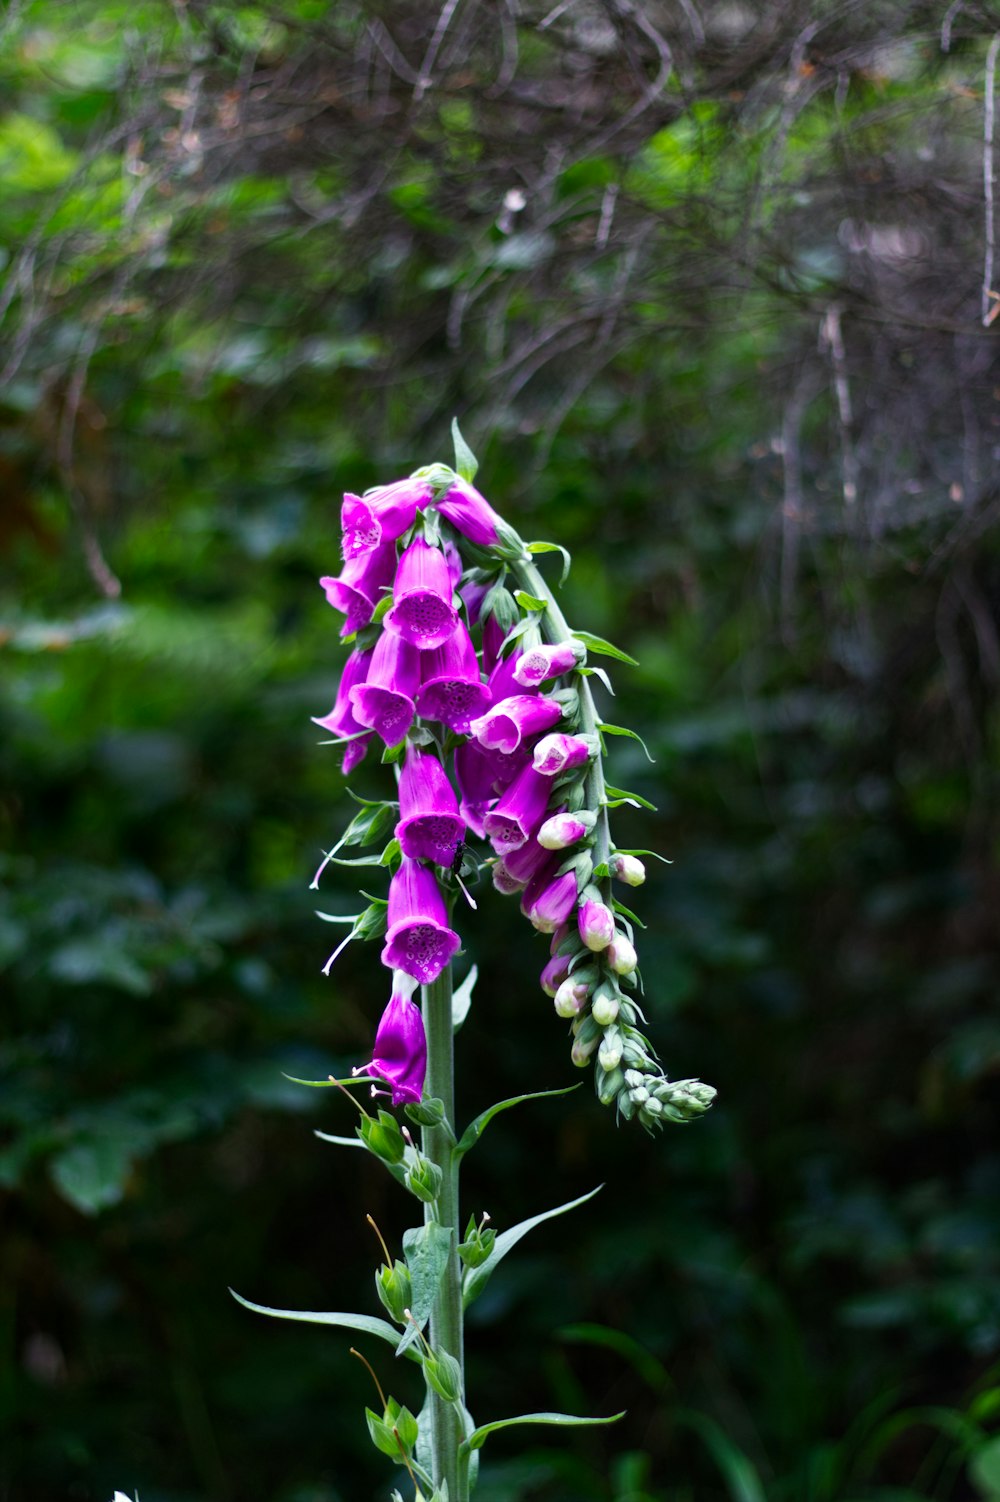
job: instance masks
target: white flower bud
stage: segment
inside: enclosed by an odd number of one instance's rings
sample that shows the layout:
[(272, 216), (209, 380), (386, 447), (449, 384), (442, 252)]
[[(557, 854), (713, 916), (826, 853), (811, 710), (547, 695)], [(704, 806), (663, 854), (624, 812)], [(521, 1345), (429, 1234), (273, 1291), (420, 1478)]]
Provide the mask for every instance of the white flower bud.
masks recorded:
[(598, 1053), (598, 1059), (603, 1069), (608, 1072), (617, 1068), (621, 1060), (623, 1043), (621, 1036), (617, 1028), (612, 1027), (606, 1032)]
[(627, 885), (635, 887), (643, 884), (646, 878), (645, 866), (642, 861), (634, 856), (616, 853), (609, 858), (608, 866), (610, 873), (613, 877)]
[(592, 1004), (592, 1014), (595, 1020), (600, 1026), (605, 1027), (615, 1022), (618, 1016), (620, 1008), (620, 1003), (614, 995), (597, 995)]
[(558, 1016), (568, 1019), (577, 1018), (586, 1005), (590, 990), (586, 983), (577, 980), (570, 976), (565, 979), (556, 990), (554, 998), (554, 1007)]
[(605, 959), (612, 970), (619, 975), (625, 975), (630, 974), (636, 969), (638, 961), (637, 953), (634, 946), (624, 934), (618, 931), (605, 952)]

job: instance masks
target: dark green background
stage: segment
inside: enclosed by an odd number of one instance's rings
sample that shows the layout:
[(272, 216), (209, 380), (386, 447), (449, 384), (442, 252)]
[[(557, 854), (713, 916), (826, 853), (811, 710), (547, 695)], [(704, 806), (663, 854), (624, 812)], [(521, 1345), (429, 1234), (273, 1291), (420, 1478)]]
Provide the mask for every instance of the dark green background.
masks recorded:
[[(706, 1120), (651, 1140), (603, 1112), (588, 1089), (502, 1118), (468, 1163), (467, 1197), (500, 1227), (605, 1182), (593, 1204), (536, 1232), (496, 1275), (470, 1324), (471, 1407), (480, 1421), (530, 1408), (629, 1413), (618, 1429), (539, 1441), (501, 1434), (484, 1452), (482, 1502), (861, 1502), (1000, 1497), (997, 1074), (998, 449), (1000, 394), (995, 325), (984, 325), (984, 132), (996, 15), (989, 6), (674, 3), (240, 4), (27, 0), (0, 19), (0, 542), (0, 987), (0, 1499), (98, 1499), (137, 1488), (143, 1502), (360, 1502), (389, 1495), (388, 1467), (368, 1449), (360, 1407), (373, 1393), (340, 1334), (254, 1320), (224, 1290), (280, 1306), (375, 1309), (368, 1211), (396, 1238), (411, 1212), (378, 1168), (311, 1135), (351, 1129), (347, 1102), (284, 1080), (344, 1071), (365, 1056), (387, 989), (376, 946), (354, 947), (322, 978), (332, 930), (317, 922), (307, 880), (351, 807), (310, 716), (328, 711), (343, 655), (316, 577), (337, 570), (339, 495), (448, 457), (453, 414), (481, 459), (479, 484), (525, 537), (559, 540), (575, 557), (563, 598), (571, 622), (619, 641), (642, 665), (614, 670), (616, 719), (641, 730), (657, 760), (616, 742), (611, 775), (660, 807), (616, 818), (619, 844), (655, 846), (671, 858), (638, 894), (651, 1033), (672, 1075), (700, 1075), (721, 1092)], [(463, 932), (483, 975), (459, 1048), (463, 1118), (501, 1096), (572, 1082), (566, 1037), (535, 981), (546, 952), (512, 905), (488, 895)], [(353, 911), (347, 873), (324, 882), (326, 910)], [(386, 774), (366, 763), (356, 787), (380, 794)]]

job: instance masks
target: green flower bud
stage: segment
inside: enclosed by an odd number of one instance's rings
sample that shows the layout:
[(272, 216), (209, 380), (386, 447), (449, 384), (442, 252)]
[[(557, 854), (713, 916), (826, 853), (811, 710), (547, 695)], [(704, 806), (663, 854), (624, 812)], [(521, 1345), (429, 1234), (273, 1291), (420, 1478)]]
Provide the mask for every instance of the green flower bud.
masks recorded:
[(610, 1072), (604, 1071), (599, 1064), (596, 1071), (595, 1081), (598, 1098), (602, 1105), (609, 1106), (615, 1101), (624, 1084), (623, 1072), (618, 1068)]
[(424, 1099), (419, 1102), (407, 1104), (405, 1108), (405, 1114), (410, 1120), (419, 1125), (432, 1127), (442, 1124), (445, 1118), (443, 1102), (438, 1098), (433, 1097)]
[(357, 1129), (358, 1135), (372, 1153), (386, 1163), (393, 1164), (401, 1162), (405, 1156), (406, 1146), (398, 1122), (389, 1112), (380, 1108), (377, 1119), (365, 1116)]
[(439, 1396), (447, 1402), (455, 1402), (460, 1393), (461, 1368), (455, 1357), (445, 1351), (431, 1356), (425, 1356), (423, 1364), (424, 1373), (428, 1383)]
[(589, 1041), (575, 1040), (571, 1049), (571, 1062), (578, 1068), (586, 1067), (597, 1046), (598, 1040), (595, 1038)]
[(405, 1182), (408, 1188), (424, 1203), (433, 1203), (439, 1196), (443, 1180), (442, 1169), (427, 1159), (421, 1157), (407, 1173)]
[(485, 1224), (490, 1217), (484, 1213), (481, 1221), (477, 1224), (474, 1215), (470, 1217), (466, 1230), (465, 1239), (458, 1244), (457, 1251), (465, 1265), (474, 1268), (483, 1264), (488, 1258), (493, 1248), (496, 1237), (496, 1232)]
[(613, 1025), (605, 1031), (598, 1055), (600, 1066), (609, 1072), (617, 1069), (621, 1061), (624, 1040), (618, 1028)]
[(375, 1276), (377, 1294), (383, 1305), (395, 1321), (402, 1325), (406, 1324), (405, 1310), (409, 1308), (412, 1301), (412, 1287), (410, 1274), (406, 1265), (398, 1260), (390, 1267), (383, 1263), (377, 1270)]
[(591, 1008), (594, 1019), (601, 1027), (608, 1027), (617, 1020), (621, 1005), (621, 999), (614, 986), (605, 981), (596, 988), (593, 996)]
[(409, 1456), (415, 1446), (419, 1432), (416, 1417), (405, 1407), (389, 1397), (381, 1420), (370, 1408), (365, 1408), (366, 1420), (372, 1441), (376, 1448), (391, 1458), (398, 1459), (404, 1454)]

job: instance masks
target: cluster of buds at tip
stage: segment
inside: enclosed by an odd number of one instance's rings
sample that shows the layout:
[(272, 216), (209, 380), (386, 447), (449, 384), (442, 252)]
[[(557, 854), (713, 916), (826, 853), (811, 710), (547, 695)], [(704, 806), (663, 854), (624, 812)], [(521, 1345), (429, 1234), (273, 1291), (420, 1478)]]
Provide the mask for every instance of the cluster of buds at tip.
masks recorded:
[[(382, 855), (391, 873), (386, 904), (369, 909), (383, 938), (382, 960), (393, 972), (393, 986), (365, 1073), (386, 1087), (393, 1105), (421, 1110), (427, 1050), (415, 987), (432, 985), (462, 945), (453, 917), (471, 837), (489, 842), (491, 883), (500, 894), (517, 896), (528, 923), (552, 940), (540, 981), (558, 1016), (570, 1023), (572, 1063), (595, 1066), (598, 1098), (650, 1127), (705, 1111), (714, 1092), (695, 1081), (667, 1082), (638, 1026), (639, 960), (627, 912), (613, 896), (614, 882), (637, 887), (646, 877), (640, 858), (611, 844), (603, 769), (604, 728), (594, 709), (587, 653), (609, 645), (570, 630), (520, 539), (464, 475), (436, 464), (362, 495), (345, 495), (341, 514), (343, 563), (340, 572), (319, 581), (350, 649), (331, 711), (317, 721), (343, 749), (343, 771), (351, 772), (379, 741), (398, 774), (396, 838)], [(433, 1165), (409, 1154), (406, 1180), (420, 1199), (435, 1197)], [(368, 1131), (380, 1155), (399, 1163), (403, 1152), (378, 1114)], [(491, 1235), (480, 1228), (462, 1243), (470, 1263)]]

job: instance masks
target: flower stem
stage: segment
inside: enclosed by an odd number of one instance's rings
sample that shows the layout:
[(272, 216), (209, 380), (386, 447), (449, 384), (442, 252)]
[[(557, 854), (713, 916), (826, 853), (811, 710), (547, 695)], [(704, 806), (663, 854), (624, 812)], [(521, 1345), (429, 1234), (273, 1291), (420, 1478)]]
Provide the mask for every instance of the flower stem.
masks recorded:
[[(442, 1188), (435, 1204), (425, 1206), (425, 1222), (436, 1219), (453, 1230), (452, 1248), (430, 1319), (430, 1342), (435, 1351), (445, 1351), (459, 1361), (461, 1400), (464, 1409), (464, 1368), (461, 1264), (456, 1248), (461, 1238), (458, 1187), (459, 1161), (454, 1152), (454, 1061), (452, 1011), (452, 972), (450, 963), (433, 983), (421, 989), (427, 1048), (426, 1096), (443, 1101), (445, 1124), (422, 1129), (422, 1153), (442, 1170)], [(447, 1482), (449, 1502), (468, 1502), (468, 1492), (458, 1454), (464, 1431), (457, 1407), (429, 1389), (434, 1484), (437, 1489)]]

